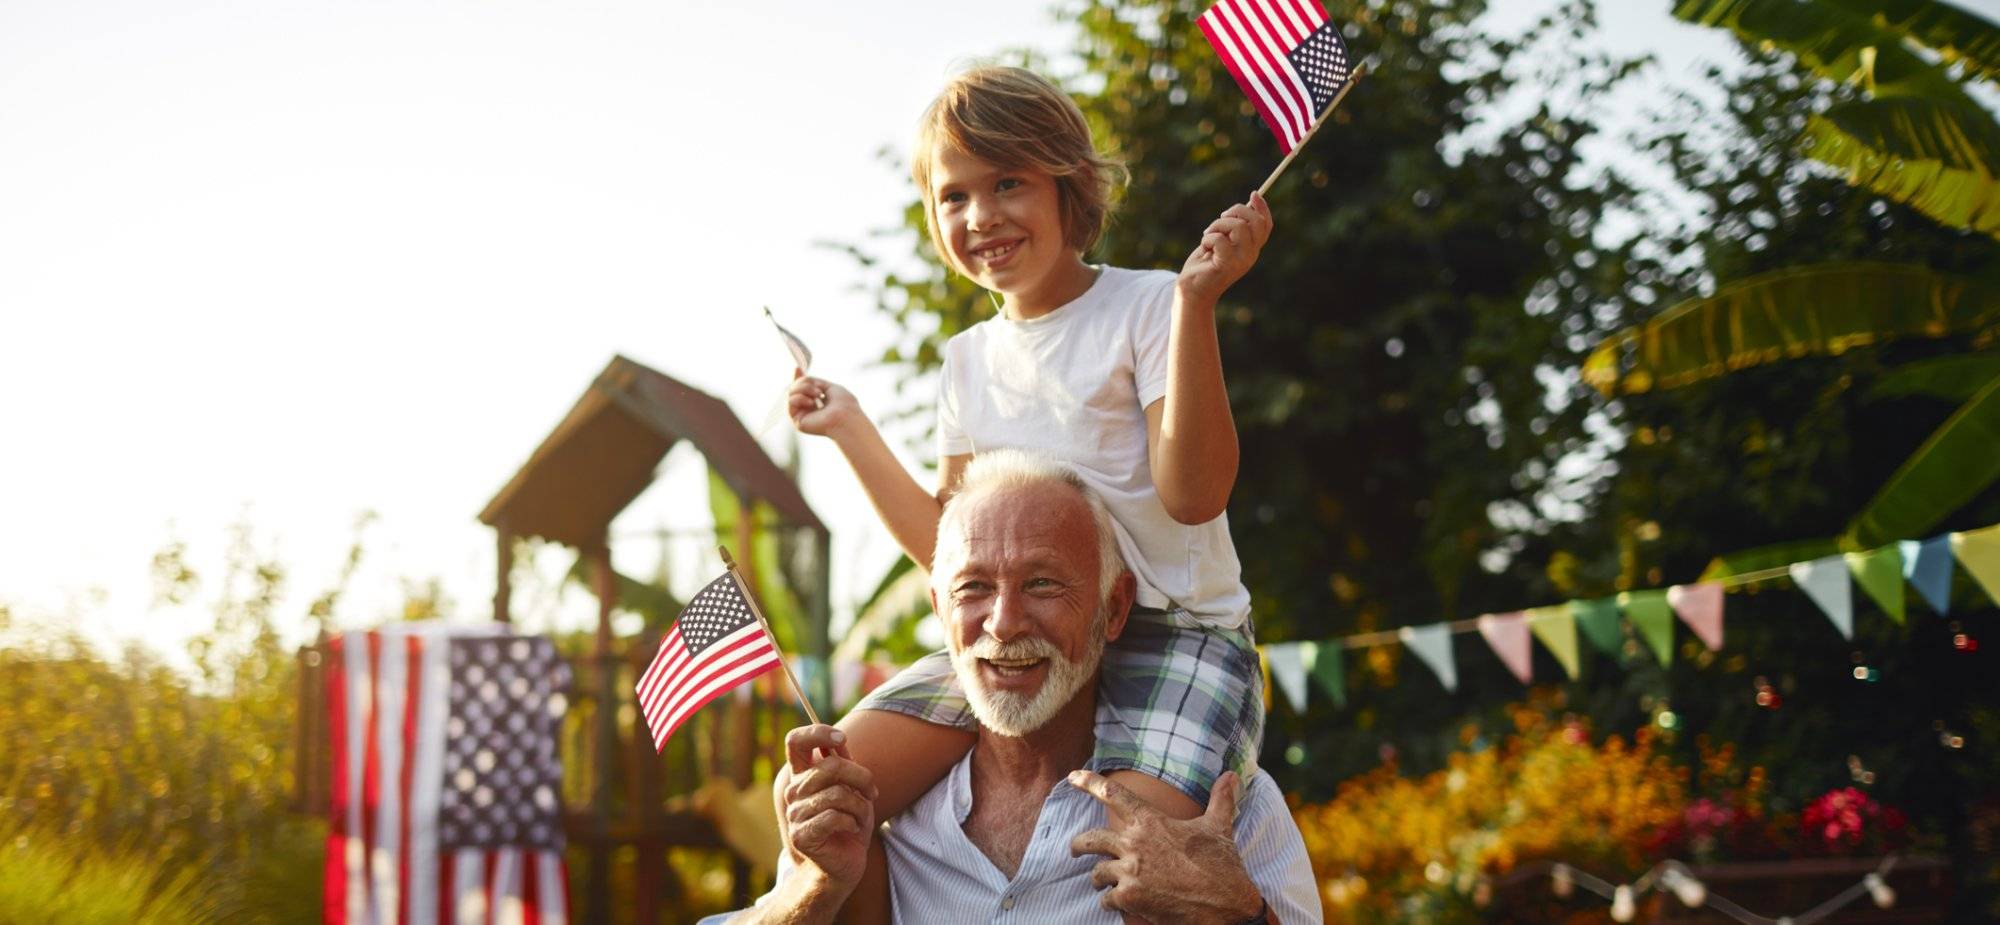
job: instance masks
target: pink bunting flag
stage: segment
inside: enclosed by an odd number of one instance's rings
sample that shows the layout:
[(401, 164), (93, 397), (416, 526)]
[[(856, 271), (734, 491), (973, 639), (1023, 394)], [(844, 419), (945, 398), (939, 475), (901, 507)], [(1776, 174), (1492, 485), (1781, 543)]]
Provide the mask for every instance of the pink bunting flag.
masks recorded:
[(1532, 646), (1526, 612), (1512, 612), (1504, 614), (1479, 616), (1476, 626), (1489, 645), (1514, 675), (1525, 685), (1532, 682)]
[(1687, 624), (1711, 651), (1719, 651), (1723, 644), (1724, 626), (1724, 586), (1718, 582), (1706, 582), (1693, 585), (1680, 585), (1669, 588), (1667, 596), (1670, 605), (1683, 622)]

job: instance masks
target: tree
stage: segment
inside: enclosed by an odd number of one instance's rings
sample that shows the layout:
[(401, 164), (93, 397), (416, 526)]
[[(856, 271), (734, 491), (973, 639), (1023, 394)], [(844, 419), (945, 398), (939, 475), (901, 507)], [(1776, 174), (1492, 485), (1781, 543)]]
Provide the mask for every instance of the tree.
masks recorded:
[[(1587, 5), (1567, 5), (1520, 41), (1492, 37), (1470, 27), (1486, 4), (1484, 2), (1334, 4), (1331, 13), (1372, 69), (1271, 194), (1278, 229), (1258, 268), (1225, 297), (1218, 326), (1244, 458), (1229, 512), (1262, 639), (1313, 638), (1434, 620), (1512, 603), (1547, 586), (1535, 554), (1588, 497), (1558, 462), (1589, 445), (1583, 389), (1573, 374), (1593, 337), (1632, 320), (1641, 307), (1624, 295), (1628, 276), (1664, 272), (1628, 245), (1599, 245), (1593, 231), (1633, 200), (1633, 191), (1612, 173), (1584, 174), (1577, 145), (1595, 131), (1586, 112), (1545, 102), (1507, 119), (1495, 104), (1521, 83), (1549, 84), (1591, 102), (1635, 66), (1573, 51), (1593, 21)], [(1128, 160), (1133, 174), (1123, 211), (1091, 259), (1127, 266), (1177, 268), (1212, 215), (1253, 190), (1279, 158), (1270, 138), (1193, 23), (1205, 4), (1189, 0), (1071, 3), (1064, 15), (1078, 23), (1081, 72), (1067, 78), (1104, 142)], [(911, 273), (873, 254), (882, 306), (914, 333), (884, 358), (920, 371), (936, 366), (941, 341), (991, 311), (983, 294), (940, 269), (923, 238), (921, 206), (912, 202), (899, 241), (932, 260)], [(1394, 649), (1360, 682), (1434, 730), (1459, 707), (1397, 688)], [(1329, 741), (1349, 771), (1375, 751)], [(1479, 144), (1465, 138), (1478, 113), (1497, 113)], [(1367, 727), (1381, 705), (1363, 696), (1359, 723)]]

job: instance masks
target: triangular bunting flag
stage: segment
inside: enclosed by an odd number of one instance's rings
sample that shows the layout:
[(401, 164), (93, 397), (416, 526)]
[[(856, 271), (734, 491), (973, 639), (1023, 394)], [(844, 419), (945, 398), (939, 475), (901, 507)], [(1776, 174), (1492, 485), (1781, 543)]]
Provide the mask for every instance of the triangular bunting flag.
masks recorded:
[(2000, 525), (1977, 530), (1949, 534), (1951, 546), (1959, 562), (1976, 580), (1996, 604), (2000, 604)]
[(1789, 572), (1794, 581), (1822, 610), (1845, 639), (1852, 639), (1853, 624), (1851, 590), (1847, 570), (1841, 556), (1833, 555), (1806, 562), (1794, 563), (1789, 566)]
[(1905, 599), (1901, 557), (1896, 547), (1888, 546), (1865, 552), (1849, 552), (1844, 557), (1856, 583), (1898, 624), (1905, 623)]
[(1306, 710), (1307, 678), (1301, 643), (1276, 643), (1263, 646), (1274, 684), (1284, 695), (1295, 711), (1302, 713)]
[(1509, 670), (1525, 685), (1532, 683), (1532, 647), (1525, 613), (1514, 612), (1505, 614), (1480, 616), (1477, 620), (1478, 630)]
[(1457, 684), (1456, 669), (1451, 647), (1451, 630), (1446, 624), (1438, 623), (1422, 626), (1405, 626), (1399, 629), (1398, 636), (1403, 643), (1434, 671), (1447, 691), (1455, 691)]
[(1617, 656), (1624, 642), (1619, 622), (1619, 610), (1614, 598), (1602, 598), (1588, 601), (1578, 600), (1569, 602), (1568, 607), (1578, 627), (1595, 648), (1608, 655)]
[(1534, 634), (1555, 657), (1572, 680), (1579, 674), (1579, 656), (1575, 621), (1566, 605), (1536, 608), (1526, 613), (1527, 624)]
[(1658, 590), (1620, 593), (1617, 600), (1639, 636), (1652, 649), (1662, 668), (1670, 667), (1673, 656), (1673, 612), (1667, 600), (1666, 592)]
[(1953, 572), (1950, 539), (1947, 534), (1920, 541), (1908, 540), (1899, 542), (1904, 574), (1909, 583), (1940, 617), (1948, 615)]
[(1724, 587), (1718, 582), (1707, 582), (1694, 585), (1674, 586), (1668, 589), (1667, 600), (1674, 611), (1695, 633), (1711, 651), (1719, 651), (1723, 643), (1723, 603)]
[(1346, 696), (1344, 688), (1343, 663), (1344, 647), (1336, 644), (1322, 646), (1314, 643), (1305, 643), (1305, 661), (1309, 673), (1333, 699), (1337, 707), (1344, 708), (1346, 704)]

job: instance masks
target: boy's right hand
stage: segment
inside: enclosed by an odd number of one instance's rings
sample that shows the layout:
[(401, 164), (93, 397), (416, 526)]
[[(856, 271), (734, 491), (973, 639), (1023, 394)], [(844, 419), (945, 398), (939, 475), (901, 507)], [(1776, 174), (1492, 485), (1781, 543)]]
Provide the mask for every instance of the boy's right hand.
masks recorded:
[(798, 430), (811, 435), (831, 436), (852, 422), (863, 417), (857, 400), (847, 389), (826, 380), (808, 376), (795, 369), (795, 378), (787, 395), (787, 408), (789, 416)]

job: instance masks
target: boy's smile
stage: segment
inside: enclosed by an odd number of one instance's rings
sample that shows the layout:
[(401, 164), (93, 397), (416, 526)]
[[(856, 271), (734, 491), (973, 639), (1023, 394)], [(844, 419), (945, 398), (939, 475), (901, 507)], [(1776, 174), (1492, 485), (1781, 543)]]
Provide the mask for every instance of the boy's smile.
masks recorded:
[(1004, 168), (947, 145), (934, 152), (931, 199), (933, 214), (946, 244), (948, 261), (972, 280), (1005, 296), (1007, 316), (1023, 320), (1046, 314), (1085, 292), (1095, 275), (1067, 243), (1063, 223), (1061, 196), (1054, 177), (1034, 168)]

